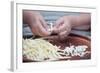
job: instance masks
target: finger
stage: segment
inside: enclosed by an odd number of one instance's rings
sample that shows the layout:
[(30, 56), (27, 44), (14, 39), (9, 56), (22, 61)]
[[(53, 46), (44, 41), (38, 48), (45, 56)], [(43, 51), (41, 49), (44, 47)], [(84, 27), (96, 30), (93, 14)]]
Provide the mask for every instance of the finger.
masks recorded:
[(30, 26), (32, 33), (36, 35), (40, 35), (39, 31), (38, 30), (38, 24), (33, 24), (35, 25)]
[(63, 23), (65, 24), (61, 24), (61, 25), (58, 29), (59, 32), (65, 31), (68, 27), (67, 28), (67, 24)]
[(61, 32), (65, 31), (69, 32), (70, 31), (72, 27), (70, 23), (68, 21), (64, 21), (64, 23), (57, 29)]
[(69, 33), (69, 31), (64, 31), (58, 34), (61, 36), (67, 36)]
[(59, 36), (60, 40), (62, 40), (66, 39), (69, 33), (68, 31), (64, 31), (60, 33)]
[(65, 37), (68, 36), (71, 31), (71, 28), (69, 24), (68, 26), (66, 26), (64, 30), (61, 30), (63, 31), (59, 33), (59, 36)]
[(66, 28), (66, 24), (61, 24), (61, 26), (58, 26), (60, 27), (53, 31), (59, 34), (61, 32), (65, 31), (67, 27)]
[(57, 20), (54, 24), (53, 32), (58, 33), (58, 29), (63, 22), (63, 19), (61, 18)]
[(51, 33), (46, 30), (41, 23), (41, 21), (38, 25), (38, 29), (40, 36), (47, 36), (51, 34)]
[(63, 18), (61, 18), (57, 20), (54, 24), (55, 26), (53, 27), (58, 28), (60, 25), (61, 24), (63, 23)]
[(43, 26), (47, 31), (49, 27), (46, 22), (43, 18), (42, 16), (40, 20), (40, 21)]

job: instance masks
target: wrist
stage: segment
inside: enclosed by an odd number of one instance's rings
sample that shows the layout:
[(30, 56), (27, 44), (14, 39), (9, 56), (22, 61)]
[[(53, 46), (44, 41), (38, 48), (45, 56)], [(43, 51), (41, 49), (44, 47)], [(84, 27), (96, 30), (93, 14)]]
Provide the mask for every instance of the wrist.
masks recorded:
[(68, 25), (69, 24), (72, 29), (73, 25), (73, 20), (71, 16), (65, 16), (64, 17), (66, 22), (67, 20)]
[(68, 18), (72, 27), (73, 28), (78, 26), (80, 21), (79, 20), (79, 16), (70, 15), (69, 17), (68, 15)]

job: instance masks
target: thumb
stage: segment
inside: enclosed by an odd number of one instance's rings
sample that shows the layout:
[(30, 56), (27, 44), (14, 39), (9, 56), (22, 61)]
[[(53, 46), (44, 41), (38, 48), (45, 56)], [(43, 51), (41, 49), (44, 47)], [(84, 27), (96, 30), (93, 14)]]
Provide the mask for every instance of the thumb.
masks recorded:
[(59, 33), (59, 29), (62, 25), (63, 23), (63, 19), (62, 18), (58, 19), (54, 24), (54, 27), (52, 31), (55, 33)]

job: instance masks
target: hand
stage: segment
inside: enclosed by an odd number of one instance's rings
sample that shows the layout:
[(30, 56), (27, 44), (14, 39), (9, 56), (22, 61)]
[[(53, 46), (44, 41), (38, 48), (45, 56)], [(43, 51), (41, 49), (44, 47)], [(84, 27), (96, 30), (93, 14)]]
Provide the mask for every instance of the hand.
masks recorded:
[(56, 33), (60, 38), (61, 39), (65, 39), (67, 37), (71, 30), (72, 26), (71, 27), (70, 19), (66, 16), (64, 16), (62, 17), (55, 22), (55, 26), (54, 27), (52, 33)]
[(23, 22), (29, 25), (33, 33), (33, 34), (41, 36), (46, 36), (50, 35), (50, 32), (47, 31), (48, 26), (47, 25), (47, 24), (39, 12), (35, 11), (31, 11), (27, 10), (29, 11), (25, 10), (24, 9), (23, 18), (24, 21)]

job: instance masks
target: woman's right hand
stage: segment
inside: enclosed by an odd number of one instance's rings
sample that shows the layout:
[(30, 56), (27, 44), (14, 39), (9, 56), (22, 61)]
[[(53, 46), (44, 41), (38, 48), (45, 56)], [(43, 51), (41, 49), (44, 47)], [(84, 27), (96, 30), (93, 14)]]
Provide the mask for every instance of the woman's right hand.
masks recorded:
[(24, 10), (23, 13), (23, 21), (24, 23), (29, 25), (31, 29), (31, 30), (33, 33), (33, 34), (41, 36), (47, 36), (51, 34), (51, 32), (47, 31), (48, 27), (47, 23), (45, 21), (40, 13), (36, 11), (28, 10)]

